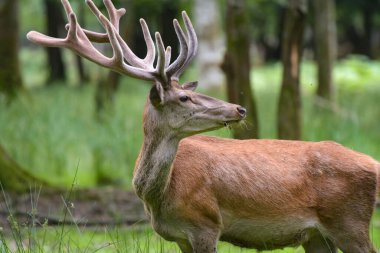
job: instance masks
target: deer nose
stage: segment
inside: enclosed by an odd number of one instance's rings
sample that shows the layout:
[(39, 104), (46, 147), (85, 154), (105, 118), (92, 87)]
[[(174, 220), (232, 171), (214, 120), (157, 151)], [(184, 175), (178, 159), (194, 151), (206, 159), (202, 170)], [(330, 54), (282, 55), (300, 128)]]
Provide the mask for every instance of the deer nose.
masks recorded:
[(238, 112), (241, 117), (244, 118), (246, 115), (246, 111), (247, 111), (244, 107), (238, 106), (237, 109)]

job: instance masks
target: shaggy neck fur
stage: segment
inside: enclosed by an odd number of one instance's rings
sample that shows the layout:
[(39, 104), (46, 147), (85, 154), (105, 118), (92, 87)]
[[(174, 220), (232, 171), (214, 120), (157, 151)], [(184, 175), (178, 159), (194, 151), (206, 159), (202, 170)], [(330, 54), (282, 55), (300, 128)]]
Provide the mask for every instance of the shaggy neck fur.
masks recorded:
[[(160, 203), (161, 198), (170, 180), (172, 164), (175, 158), (180, 138), (169, 134), (160, 127), (155, 119), (156, 114), (151, 112), (146, 111), (154, 109), (149, 104), (146, 108), (144, 115), (144, 142), (139, 155), (135, 168), (133, 183), (137, 194), (141, 198), (146, 202), (152, 205)], [(148, 118), (145, 116), (147, 115), (151, 116)]]

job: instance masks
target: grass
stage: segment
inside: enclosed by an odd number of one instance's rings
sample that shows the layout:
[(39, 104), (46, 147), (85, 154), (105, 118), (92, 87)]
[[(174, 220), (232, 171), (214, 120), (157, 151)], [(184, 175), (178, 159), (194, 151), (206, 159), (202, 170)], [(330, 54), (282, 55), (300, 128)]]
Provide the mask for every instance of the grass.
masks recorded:
[[(70, 86), (40, 87), (47, 74), (40, 70), (43, 59), (37, 52), (23, 52), (24, 74), (28, 89), (9, 105), (0, 100), (0, 142), (17, 162), (37, 176), (57, 185), (70, 186), (76, 173), (76, 182), (80, 187), (94, 186), (100, 182), (109, 182), (130, 189), (133, 168), (142, 140), (141, 117), (149, 86), (140, 82), (126, 78), (122, 80), (121, 90), (117, 93), (115, 109), (103, 122), (95, 121), (94, 96), (95, 89), (92, 84), (81, 87), (75, 85), (75, 76), (70, 75)], [(315, 141), (329, 139), (370, 155), (380, 161), (380, 133), (379, 129), (380, 109), (378, 103), (380, 96), (380, 62), (364, 60), (356, 57), (340, 61), (334, 70), (336, 87), (337, 103), (333, 110), (321, 108), (315, 105), (314, 95), (315, 85), (315, 67), (310, 63), (304, 64), (302, 68), (303, 114), (303, 139)], [(123, 228), (104, 228), (50, 227), (44, 225), (40, 228), (32, 227), (21, 227), (13, 238), (6, 234), (1, 233), (0, 242), (0, 253), (5, 249), (6, 245), (17, 250), (17, 243), (28, 246), (18, 252), (57, 252), (60, 243), (62, 252), (179, 252), (174, 244), (164, 241), (154, 234), (149, 227)], [(252, 73), (254, 90), (258, 105), (260, 125), (260, 137), (265, 138), (276, 138), (276, 119), (277, 103), (281, 74), (281, 66), (277, 64), (255, 67)], [(373, 222), (372, 237), (377, 247), (380, 248), (380, 214), (378, 210)], [(256, 252), (248, 250), (241, 250), (224, 243), (219, 243), (219, 252)], [(220, 89), (206, 90), (201, 85), (200, 91), (224, 99), (224, 91)], [(227, 129), (223, 129), (209, 134), (227, 137), (231, 134)], [(91, 67), (94, 79), (100, 76), (98, 67)], [(303, 252), (302, 249), (287, 249), (279, 252)], [(26, 61), (31, 57), (35, 59), (33, 66)], [(70, 55), (65, 56), (70, 59)]]
[[(35, 253), (52, 252), (79, 252), (77, 253), (98, 252), (106, 253), (111, 252), (144, 253), (172, 253), (176, 252), (180, 253), (179, 249), (175, 243), (165, 241), (160, 237), (154, 233), (150, 227), (145, 225), (140, 225), (129, 227), (115, 227), (79, 228), (75, 226), (65, 227), (64, 233), (62, 233), (61, 227), (54, 227), (44, 226), (38, 229), (26, 228), (20, 230), (17, 236), (21, 239), (14, 240), (13, 238), (0, 236), (0, 251), (3, 252), (13, 252), (17, 249), (21, 252), (31, 252)], [(371, 229), (371, 237), (376, 248), (380, 251), (380, 210), (377, 210)], [(223, 242), (219, 242), (218, 247), (218, 252), (223, 253), (252, 253), (256, 250), (242, 249)], [(286, 248), (282, 250), (265, 251), (263, 252), (282, 253), (304, 253), (302, 247), (296, 248)], [(9, 247), (9, 251), (6, 250), (5, 246)], [(3, 251), (1, 250), (3, 244)]]

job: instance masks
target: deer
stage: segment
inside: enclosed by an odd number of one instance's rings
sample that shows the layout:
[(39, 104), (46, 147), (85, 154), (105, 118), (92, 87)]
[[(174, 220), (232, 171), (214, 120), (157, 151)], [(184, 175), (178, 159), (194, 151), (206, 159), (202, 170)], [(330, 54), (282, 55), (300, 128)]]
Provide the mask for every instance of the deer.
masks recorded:
[[(66, 28), (68, 32), (66, 38), (55, 38), (33, 31), (27, 34), (28, 40), (44, 46), (67, 48), (101, 66), (131, 77), (148, 81), (152, 84), (143, 112), (143, 126), (144, 140), (134, 168), (133, 185), (136, 193), (144, 203), (146, 212), (155, 231), (166, 240), (176, 242), (183, 253), (216, 253), (218, 241), (225, 241), (241, 247), (265, 250), (302, 246), (307, 253), (326, 253), (335, 252), (339, 249), (346, 253), (376, 253), (375, 249), (370, 240), (369, 233), (370, 222), (380, 187), (380, 163), (372, 158), (331, 141), (312, 142), (268, 139), (236, 140), (199, 135), (204, 132), (225, 127), (243, 121), (247, 113), (244, 107), (195, 92), (197, 82), (180, 83), (179, 79), (197, 53), (198, 40), (192, 24), (186, 12), (182, 12), (185, 31), (175, 18), (173, 23), (180, 47), (178, 58), (171, 62), (171, 46), (165, 47), (159, 31), (155, 33), (155, 42), (151, 37), (149, 29), (144, 19), (139, 19), (147, 49), (145, 58), (138, 58), (119, 34), (120, 19), (127, 12), (123, 8), (117, 9), (110, 0), (103, 0), (109, 16), (104, 16), (91, 0), (85, 0), (88, 6), (104, 28), (105, 32), (90, 31), (81, 27), (68, 0), (62, 0), (69, 22)], [(113, 51), (113, 57), (107, 57), (96, 49), (93, 43), (109, 43)]]

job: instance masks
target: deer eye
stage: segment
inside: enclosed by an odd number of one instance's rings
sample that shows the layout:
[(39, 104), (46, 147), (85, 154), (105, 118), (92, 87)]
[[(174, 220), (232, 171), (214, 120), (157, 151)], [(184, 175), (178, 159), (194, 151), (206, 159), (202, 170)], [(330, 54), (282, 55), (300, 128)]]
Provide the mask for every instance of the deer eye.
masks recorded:
[(182, 102), (185, 102), (189, 100), (189, 97), (185, 95), (186, 96), (182, 96), (178, 99)]

